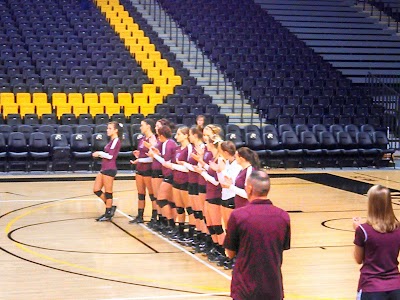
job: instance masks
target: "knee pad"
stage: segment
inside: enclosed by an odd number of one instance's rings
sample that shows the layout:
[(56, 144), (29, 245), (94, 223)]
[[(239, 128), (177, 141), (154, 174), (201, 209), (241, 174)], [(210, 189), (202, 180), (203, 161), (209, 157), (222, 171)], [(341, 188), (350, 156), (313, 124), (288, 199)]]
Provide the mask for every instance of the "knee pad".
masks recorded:
[(183, 207), (176, 207), (176, 210), (178, 214), (184, 214), (185, 211)]
[(216, 234), (214, 228), (214, 226), (207, 226), (208, 230), (210, 235), (215, 235)]
[(103, 193), (100, 189), (99, 191), (94, 191), (94, 194), (99, 197), (101, 197)]
[(113, 193), (111, 193), (105, 192), (105, 195), (106, 199), (113, 199)]
[(202, 211), (199, 211), (199, 219), (201, 220), (205, 220), (205, 216), (204, 218), (203, 213)]
[(168, 201), (168, 205), (169, 204), (171, 208), (176, 208), (176, 206), (174, 202), (170, 201)]
[(224, 231), (222, 225), (218, 225), (216, 226), (212, 226), (214, 227), (214, 231), (216, 235), (219, 235), (224, 233)]
[(151, 201), (156, 201), (157, 200), (155, 196), (152, 194), (148, 195), (150, 196)]
[(195, 211), (193, 212), (195, 219), (201, 220), (200, 219), (200, 211)]
[(188, 207), (187, 206), (186, 211), (188, 215), (192, 215), (194, 212), (192, 208), (193, 207)]
[(138, 194), (138, 200), (143, 201), (145, 200), (145, 194)]
[(168, 201), (166, 200), (157, 200), (157, 203), (160, 208), (162, 208), (166, 206), (167, 204), (168, 206)]

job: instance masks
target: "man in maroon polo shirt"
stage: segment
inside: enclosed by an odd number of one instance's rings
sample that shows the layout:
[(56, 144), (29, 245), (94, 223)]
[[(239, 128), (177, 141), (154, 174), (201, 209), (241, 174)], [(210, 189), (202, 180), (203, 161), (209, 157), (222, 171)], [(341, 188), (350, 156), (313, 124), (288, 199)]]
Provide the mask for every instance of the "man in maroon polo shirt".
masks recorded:
[(227, 254), (231, 258), (236, 257), (236, 262), (233, 271), (231, 287), (231, 297), (235, 300), (280, 300), (284, 298), (281, 268), (283, 250), (288, 250), (290, 247), (290, 219), (287, 212), (273, 205), (271, 201), (267, 198), (270, 188), (270, 182), (269, 177), (265, 171), (253, 171), (249, 177), (245, 188), (248, 195), (249, 204), (233, 211), (228, 222), (227, 233), (224, 244)]

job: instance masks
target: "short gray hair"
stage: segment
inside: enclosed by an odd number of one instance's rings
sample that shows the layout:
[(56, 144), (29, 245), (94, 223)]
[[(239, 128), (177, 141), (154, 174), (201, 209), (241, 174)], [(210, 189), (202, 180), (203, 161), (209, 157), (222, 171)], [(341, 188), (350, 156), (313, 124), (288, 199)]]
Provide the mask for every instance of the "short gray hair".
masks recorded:
[(265, 171), (261, 170), (253, 170), (248, 179), (248, 183), (246, 184), (250, 184), (253, 188), (253, 193), (257, 196), (267, 196), (270, 190), (270, 179), (268, 175)]

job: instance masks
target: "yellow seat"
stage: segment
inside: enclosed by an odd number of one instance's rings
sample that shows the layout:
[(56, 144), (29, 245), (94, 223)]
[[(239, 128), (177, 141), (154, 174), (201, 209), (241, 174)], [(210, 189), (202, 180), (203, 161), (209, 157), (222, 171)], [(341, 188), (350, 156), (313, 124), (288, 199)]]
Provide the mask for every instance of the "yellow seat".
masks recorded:
[(119, 11), (117, 15), (122, 18), (126, 18), (129, 17), (129, 13), (126, 11)]
[(155, 61), (160, 60), (162, 59), (161, 54), (159, 51), (152, 51), (154, 52), (149, 52), (149, 58)]
[(64, 93), (53, 93), (52, 96), (52, 103), (53, 107), (55, 107), (59, 105), (63, 105), (67, 103), (67, 95)]
[(154, 105), (148, 104), (144, 105), (141, 105), (140, 108), (140, 113), (144, 115), (145, 116), (147, 116), (149, 114), (153, 114), (155, 110), (155, 109)]
[(76, 105), (84, 104), (83, 103), (83, 97), (81, 93), (70, 93), (68, 96), (68, 103), (75, 106)]
[(31, 94), (29, 93), (17, 93), (16, 96), (16, 103), (20, 105), (29, 104), (31, 103)]
[(151, 68), (147, 70), (147, 76), (152, 79), (153, 79), (157, 78), (161, 76), (161, 73), (159, 69), (155, 68)]
[(142, 86), (142, 90), (143, 94), (147, 94), (147, 95), (156, 93), (156, 86), (153, 84), (143, 84)]
[(100, 93), (100, 103), (105, 106), (110, 104), (114, 104), (115, 103), (114, 100), (114, 95), (111, 93)]
[(84, 103), (91, 105), (94, 104), (98, 104), (98, 95), (95, 93), (85, 93), (84, 96)]
[(168, 85), (163, 85), (159, 87), (159, 92), (161, 95), (166, 96), (170, 94), (173, 94), (174, 92), (174, 86)]
[(130, 117), (133, 114), (138, 114), (139, 112), (139, 105), (133, 104), (128, 104), (130, 105), (125, 105), (124, 108), (124, 113), (126, 117)]
[(135, 55), (135, 60), (138, 62), (142, 62), (148, 59), (148, 55), (147, 53), (142, 51), (143, 52), (136, 52)]
[(164, 76), (170, 77), (175, 76), (175, 72), (174, 68), (170, 67), (166, 68), (161, 69), (161, 75)]
[(35, 104), (31, 103), (26, 103), (21, 105), (20, 106), (20, 113), (23, 118), (26, 114), (35, 114), (35, 108), (36, 108)]
[(146, 71), (150, 69), (153, 69), (154, 67), (154, 61), (152, 60), (146, 59), (141, 62), (141, 66), (142, 70)]
[(38, 103), (40, 104), (36, 105), (36, 112), (39, 117), (40, 117), (44, 114), (51, 114), (52, 112), (52, 108), (50, 103)]
[(128, 31), (121, 31), (123, 32), (119, 32), (120, 38), (124, 40), (127, 38), (133, 37), (132, 36), (132, 32)]
[(155, 105), (154, 106), (158, 104), (162, 104), (163, 102), (163, 95), (162, 95), (158, 93), (153, 93), (155, 94), (150, 94), (149, 97), (149, 104)]
[(147, 44), (143, 45), (143, 51), (150, 53), (152, 53), (156, 51), (156, 49), (154, 44)]
[(89, 106), (89, 113), (94, 117), (98, 114), (103, 114), (104, 112), (104, 106), (101, 104), (93, 104)]
[(155, 60), (155, 66), (161, 69), (165, 69), (168, 68), (168, 61), (165, 59), (159, 59)]
[(133, 102), (134, 104), (143, 105), (148, 104), (148, 95), (143, 93), (134, 93), (133, 96)]
[(105, 113), (106, 113), (110, 116), (112, 116), (114, 114), (119, 114), (120, 112), (120, 105), (118, 104), (110, 104), (105, 106)]
[[(140, 30), (138, 31), (137, 31), (135, 36), (138, 36), (137, 40), (139, 45), (140, 44), (145, 45), (150, 44), (150, 39), (148, 37), (144, 36), (144, 32)], [(143, 33), (143, 36), (139, 36), (139, 32)]]
[(118, 104), (122, 106), (123, 106), (127, 105), (132, 104), (132, 95), (129, 93), (118, 93)]
[(140, 30), (138, 24), (131, 22), (133, 23), (127, 22), (129, 21), (124, 21), (125, 19), (124, 20), (123, 18), (123, 23), (126, 24), (127, 28), (127, 30), (134, 32), (136, 32)]
[(15, 103), (15, 98), (13, 93), (0, 93), (0, 104), (4, 105), (13, 104)]
[(10, 114), (18, 114), (19, 112), (19, 105), (14, 103), (12, 104), (8, 104), (4, 105), (3, 103), (2, 107), (3, 105), (3, 116), (6, 117)]
[(182, 85), (182, 78), (180, 76), (176, 75), (176, 76), (169, 77), (168, 80), (168, 84), (175, 86), (178, 85)]
[(56, 106), (56, 114), (59, 119), (63, 114), (70, 114), (72, 111), (72, 106), (70, 104), (66, 103), (65, 104), (61, 104)]
[(88, 112), (88, 105), (82, 104), (78, 104), (73, 106), (72, 107), (72, 113), (76, 115), (74, 116), (78, 116), (82, 114), (87, 114)]
[(47, 98), (47, 94), (45, 93), (33, 93), (32, 100), (32, 102), (36, 105), (47, 104), (48, 102)]
[(153, 84), (158, 87), (165, 85), (166, 85), (168, 84), (168, 80), (169, 78), (162, 76), (158, 76), (151, 79), (153, 79)]

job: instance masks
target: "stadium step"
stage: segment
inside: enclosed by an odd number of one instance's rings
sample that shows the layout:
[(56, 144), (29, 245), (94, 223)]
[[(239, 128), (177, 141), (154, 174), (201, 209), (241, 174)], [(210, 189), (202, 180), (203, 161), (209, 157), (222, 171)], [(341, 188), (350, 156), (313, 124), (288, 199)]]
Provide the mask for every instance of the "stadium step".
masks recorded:
[[(148, 24), (152, 26), (154, 31), (158, 33), (159, 37), (163, 39), (165, 44), (169, 46), (171, 51), (176, 54), (177, 59), (182, 61), (184, 67), (190, 70), (190, 75), (196, 78), (199, 85), (203, 86), (206, 93), (213, 97), (213, 102), (221, 107), (221, 112), (229, 116), (229, 123), (235, 123), (240, 122), (244, 125), (251, 124), (259, 124), (259, 115), (254, 111), (253, 112), (251, 106), (245, 102), (243, 106), (243, 116), (242, 111), (241, 98), (240, 93), (232, 88), (232, 84), (228, 81), (225, 95), (225, 82), (222, 74), (218, 74), (217, 70), (207, 57), (203, 57), (202, 51), (198, 51), (197, 64), (196, 63), (196, 45), (190, 41), (189, 37), (178, 28), (176, 24), (157, 3), (154, 6), (154, 1), (132, 0), (132, 3), (146, 20)], [(234, 98), (236, 103), (233, 107)]]

